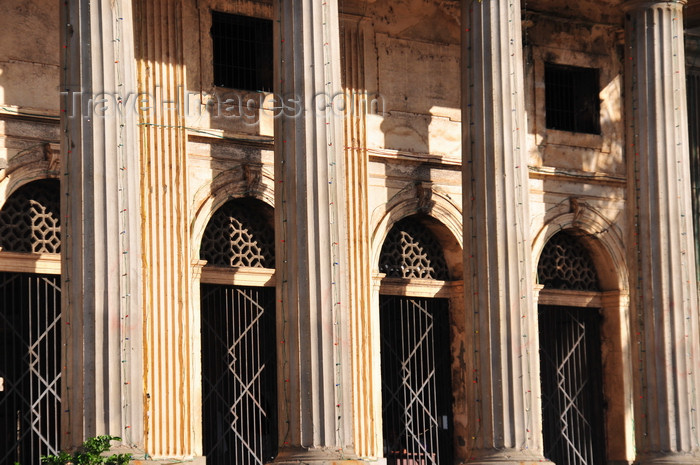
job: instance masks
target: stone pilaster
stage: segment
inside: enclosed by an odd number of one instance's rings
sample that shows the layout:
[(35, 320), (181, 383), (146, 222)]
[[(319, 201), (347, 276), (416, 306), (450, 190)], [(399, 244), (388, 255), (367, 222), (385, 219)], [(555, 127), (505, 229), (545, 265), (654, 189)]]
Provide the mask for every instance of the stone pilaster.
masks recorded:
[(122, 436), (128, 445), (141, 447), (143, 443), (143, 405), (141, 383), (143, 368), (141, 345), (140, 275), (141, 271), (140, 247), (138, 131), (134, 114), (125, 110), (125, 100), (136, 91), (133, 46), (131, 2), (108, 2), (93, 0), (70, 0), (61, 3), (62, 53), (61, 73), (62, 145), (61, 188), (63, 290), (62, 294), (64, 343), (62, 384), (64, 448), (72, 448), (80, 444), (84, 438), (101, 434)]
[(365, 52), (366, 42), (371, 40), (366, 30), (369, 23), (355, 18), (343, 20), (341, 39), (343, 86), (345, 97), (344, 120), (345, 187), (347, 195), (346, 209), (349, 258), (348, 265), (349, 277), (348, 307), (351, 317), (351, 326), (353, 377), (353, 411), (355, 452), (362, 457), (378, 457), (382, 455), (380, 446), (381, 430), (377, 419), (381, 418), (381, 383), (372, 383), (373, 379), (379, 379), (379, 351), (375, 349), (372, 333), (370, 258), (370, 241), (368, 203), (368, 186), (367, 117), (370, 101), (365, 80)]
[(183, 0), (134, 0), (136, 12), (137, 72), (140, 100), (137, 104), (141, 139), (140, 155), (143, 168), (140, 175), (143, 212), (142, 221), (144, 271), (142, 304), (145, 315), (144, 344), (145, 373), (144, 380), (144, 394), (146, 398), (146, 452), (153, 457), (182, 457), (201, 455), (201, 425), (193, 420), (199, 417), (192, 395), (199, 388), (193, 372), (194, 358), (202, 356), (192, 348), (194, 327), (190, 304), (192, 297), (188, 189), (184, 95), (186, 80), (183, 45)]
[(638, 351), (635, 358), (635, 422), (637, 458), (642, 463), (671, 462), (700, 463), (697, 427), (700, 421), (697, 402), (699, 382), (697, 364), (700, 355), (691, 204), (683, 34), (683, 9), (685, 1), (635, 1), (626, 2), (626, 53), (628, 140), (627, 160), (630, 180), (631, 224), (630, 263), (632, 270), (633, 333)]
[(472, 461), (478, 463), (533, 462), (543, 460), (536, 310), (533, 299), (531, 246), (529, 233), (528, 185), (522, 49), (521, 38), (521, 8), (519, 0), (463, 1), (462, 27), (463, 31), (462, 98), (463, 118), (463, 185), (465, 264), (465, 285), (469, 348), (473, 377), (467, 389), (468, 429)]
[(348, 247), (346, 230), (344, 156), (342, 108), (337, 108), (343, 101), (340, 66), (338, 13), (336, 0), (324, 2), (309, 0), (276, 0), (273, 5), (275, 17), (275, 90), (280, 114), (275, 121), (275, 202), (278, 292), (278, 331), (281, 341), (279, 352), (283, 382), (279, 389), (280, 409), (280, 453), (276, 462), (293, 463), (324, 463), (353, 457), (352, 383), (350, 355), (347, 253)]

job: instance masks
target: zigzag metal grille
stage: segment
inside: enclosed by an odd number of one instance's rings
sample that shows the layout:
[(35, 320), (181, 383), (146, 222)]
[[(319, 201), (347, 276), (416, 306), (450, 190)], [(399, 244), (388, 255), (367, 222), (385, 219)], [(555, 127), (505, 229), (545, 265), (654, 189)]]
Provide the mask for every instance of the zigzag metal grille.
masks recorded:
[(601, 426), (603, 411), (600, 342), (600, 317), (595, 310), (571, 308), (541, 307), (539, 316), (544, 440), (545, 446), (545, 457), (558, 464), (577, 465), (601, 465), (605, 463), (605, 449), (604, 430)]
[(408, 218), (396, 223), (387, 236), (383, 246), (379, 262), (379, 271), (386, 273), (386, 277), (411, 278), (422, 278), (442, 280), (449, 280), (449, 274), (441, 247), (434, 235), (424, 226), (415, 220)]
[(587, 249), (583, 246), (577, 238), (565, 232), (559, 232), (548, 241), (543, 250), (538, 265), (538, 283), (549, 289), (599, 291), (598, 279), (596, 271)]
[(275, 316), (275, 288), (250, 288), (210, 285), (202, 285), (202, 375), (204, 431), (204, 451), (209, 465), (261, 465), (275, 456), (277, 448), (277, 426)]
[(209, 222), (203, 236), (200, 254), (202, 259), (207, 260), (209, 264), (230, 267), (251, 267), (274, 268), (274, 231), (268, 207), (261, 202), (251, 199), (229, 201), (216, 211)]
[(60, 324), (61, 318), (59, 276), (48, 276), (12, 273), (0, 273), (0, 375), (4, 380), (4, 392), (0, 393), (0, 463), (39, 464), (41, 455), (57, 453), (60, 443), (60, 409), (61, 347)]
[(388, 465), (433, 465), (451, 463), (451, 397), (449, 339), (449, 324), (447, 320), (447, 302), (442, 299), (416, 299), (392, 296), (381, 296), (380, 313), (382, 383), (384, 452)]
[(0, 211), (0, 246), (4, 251), (37, 253), (60, 253), (61, 241), (60, 237), (59, 182), (54, 180), (44, 180), (33, 182), (22, 187), (12, 194)]

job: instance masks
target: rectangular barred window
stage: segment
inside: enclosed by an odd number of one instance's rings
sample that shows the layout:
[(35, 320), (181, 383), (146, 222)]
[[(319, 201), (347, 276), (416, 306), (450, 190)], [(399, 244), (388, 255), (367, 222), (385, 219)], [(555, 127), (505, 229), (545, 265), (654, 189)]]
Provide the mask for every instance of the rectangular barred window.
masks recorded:
[(600, 124), (599, 73), (597, 69), (558, 65), (545, 63), (545, 95), (546, 125), (548, 129), (594, 134), (600, 134)]
[(272, 21), (268, 20), (213, 11), (211, 33), (213, 41), (214, 86), (253, 91), (272, 91), (273, 74)]

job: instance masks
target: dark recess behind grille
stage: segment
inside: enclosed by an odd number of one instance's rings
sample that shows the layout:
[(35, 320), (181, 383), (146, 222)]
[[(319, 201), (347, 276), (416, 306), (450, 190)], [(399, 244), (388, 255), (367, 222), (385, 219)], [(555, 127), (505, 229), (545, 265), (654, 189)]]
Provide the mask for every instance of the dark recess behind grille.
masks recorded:
[(272, 21), (263, 19), (224, 13), (213, 11), (211, 33), (213, 41), (214, 86), (253, 91), (264, 91), (268, 92), (272, 90), (273, 62), (272, 51)]
[(599, 73), (597, 69), (557, 65), (546, 62), (545, 67), (545, 91), (546, 125), (548, 129), (594, 134), (600, 134), (600, 124)]

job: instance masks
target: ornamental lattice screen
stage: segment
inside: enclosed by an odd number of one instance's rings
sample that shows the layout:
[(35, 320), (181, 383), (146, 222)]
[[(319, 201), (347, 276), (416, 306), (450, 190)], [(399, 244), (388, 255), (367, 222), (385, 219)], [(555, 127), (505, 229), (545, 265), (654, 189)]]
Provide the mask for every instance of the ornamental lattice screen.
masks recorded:
[(441, 280), (449, 280), (448, 270), (441, 246), (431, 231), (418, 221), (410, 217), (398, 221), (389, 232), (382, 248), (379, 263), (379, 271), (385, 273), (388, 278), (417, 278)]
[(42, 180), (30, 183), (17, 190), (6, 202), (0, 211), (0, 246), (4, 251), (38, 253), (60, 253), (60, 245), (59, 182), (54, 180)]
[(592, 260), (587, 250), (577, 237), (565, 232), (559, 232), (549, 240), (542, 251), (538, 265), (538, 283), (544, 285), (545, 289), (600, 291), (597, 273)]

